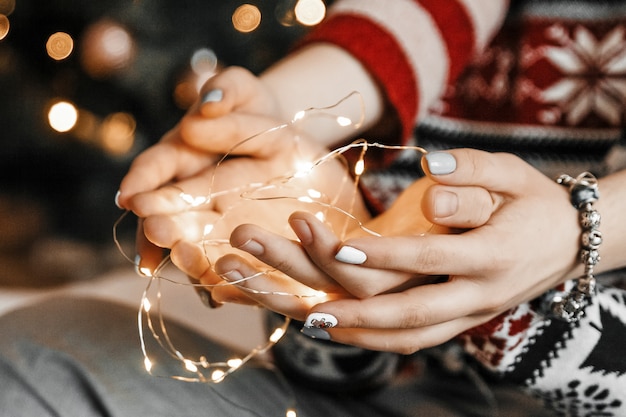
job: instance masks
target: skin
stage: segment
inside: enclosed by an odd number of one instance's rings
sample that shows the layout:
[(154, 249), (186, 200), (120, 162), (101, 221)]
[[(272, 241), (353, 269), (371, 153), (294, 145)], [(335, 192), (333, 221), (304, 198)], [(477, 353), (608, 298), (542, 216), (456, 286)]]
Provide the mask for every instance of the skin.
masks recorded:
[[(236, 246), (243, 242), (255, 241), (256, 255), (265, 262), (275, 266), (313, 287), (326, 286), (332, 279), (353, 296), (321, 303), (302, 314), (325, 313), (337, 317), (338, 327), (328, 330), (333, 340), (372, 349), (409, 353), (445, 342), (460, 333), (483, 323), (519, 304), (532, 299), (563, 282), (583, 274), (578, 257), (578, 241), (580, 233), (577, 210), (569, 204), (568, 191), (514, 156), (507, 154), (491, 154), (474, 150), (460, 149), (450, 151), (458, 161), (457, 171), (445, 176), (429, 176), (437, 182), (424, 195), (412, 194), (415, 200), (421, 200), (426, 218), (437, 223), (433, 216), (437, 193), (442, 190), (459, 193), (458, 211), (442, 223), (454, 224), (451, 218), (466, 219), (476, 216), (474, 227), (460, 234), (390, 235), (383, 237), (361, 237), (341, 241), (310, 214), (302, 212), (292, 214), (290, 222), (300, 239), (298, 243), (274, 236), (255, 226), (242, 226), (233, 233), (230, 241)], [(619, 252), (624, 242), (625, 225), (619, 211), (626, 209), (624, 185), (625, 171), (600, 180), (600, 186), (607, 198), (595, 204), (603, 216), (603, 235), (602, 256), (608, 258), (596, 267), (597, 273), (625, 266), (626, 260)], [(367, 254), (367, 260), (360, 266), (336, 261), (334, 255), (342, 245), (357, 248)], [(491, 193), (493, 204), (478, 206), (472, 198), (476, 185)], [(249, 275), (248, 265), (230, 257), (217, 265), (220, 270), (243, 268)], [(446, 282), (423, 284), (414, 278), (425, 275), (448, 275)], [(483, 225), (479, 221), (486, 212), (491, 212)], [(264, 304), (273, 309), (273, 304), (265, 299)], [(395, 223), (398, 218), (391, 216), (387, 220)], [(397, 289), (407, 282), (409, 288)]]

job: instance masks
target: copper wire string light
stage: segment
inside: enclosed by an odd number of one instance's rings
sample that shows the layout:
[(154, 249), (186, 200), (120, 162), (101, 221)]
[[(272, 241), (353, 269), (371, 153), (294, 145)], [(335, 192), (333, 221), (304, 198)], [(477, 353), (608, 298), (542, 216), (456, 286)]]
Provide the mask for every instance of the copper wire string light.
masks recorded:
[[(193, 195), (181, 189), (178, 196), (188, 211), (212, 210), (214, 200), (225, 197), (235, 200), (215, 221), (204, 225), (200, 243), (206, 259), (212, 268), (218, 258), (227, 253), (237, 253), (252, 261), (259, 272), (236, 280), (227, 280), (214, 284), (194, 282), (183, 282), (165, 275), (164, 270), (172, 263), (168, 254), (154, 271), (137, 271), (148, 279), (148, 283), (142, 295), (138, 312), (138, 328), (145, 370), (154, 376), (156, 364), (148, 347), (147, 340), (150, 336), (169, 358), (179, 363), (180, 374), (167, 376), (178, 380), (214, 384), (219, 383), (253, 359), (265, 353), (283, 337), (290, 322), (288, 316), (270, 333), (266, 341), (242, 356), (218, 361), (211, 361), (204, 355), (192, 358), (178, 349), (168, 332), (166, 320), (161, 310), (163, 296), (162, 282), (201, 288), (209, 290), (222, 286), (234, 286), (245, 292), (266, 296), (283, 296), (311, 299), (314, 304), (328, 299), (326, 293), (301, 285), (303, 291), (298, 293), (275, 289), (254, 288), (254, 280), (264, 276), (271, 282), (290, 279), (280, 271), (263, 265), (246, 253), (240, 253), (229, 245), (229, 235), (235, 225), (243, 223), (239, 216), (259, 204), (274, 206), (288, 204), (284, 210), (285, 215), (297, 210), (307, 210), (326, 223), (343, 239), (350, 230), (357, 228), (368, 235), (381, 236), (378, 232), (368, 229), (361, 218), (353, 213), (359, 198), (359, 181), (366, 168), (366, 155), (369, 148), (378, 148), (392, 150), (412, 150), (423, 156), (427, 151), (417, 146), (398, 146), (373, 143), (360, 139), (311, 160), (299, 146), (300, 137), (296, 126), (302, 121), (321, 117), (331, 119), (341, 128), (358, 128), (363, 123), (364, 109), (360, 93), (353, 92), (332, 106), (307, 109), (296, 114), (292, 121), (278, 125), (250, 137), (233, 146), (216, 164), (208, 185), (208, 191), (202, 195)], [(294, 161), (296, 168), (285, 167), (285, 173), (269, 180), (238, 185), (226, 190), (217, 189), (216, 178), (222, 165), (244, 145), (268, 135), (288, 128), (294, 128), (295, 133), (287, 135), (294, 149), (294, 155), (300, 160)], [(330, 163), (341, 164), (344, 175), (339, 182), (334, 177), (331, 190), (313, 187), (315, 178)], [(355, 122), (345, 116), (337, 115), (333, 111), (350, 99), (357, 98), (360, 106), (360, 118)], [(286, 219), (267, 219), (256, 217), (252, 222), (265, 227), (264, 221), (282, 225), (273, 231), (290, 238)], [(129, 215), (127, 210), (113, 225), (113, 238), (119, 250), (129, 262), (135, 263), (130, 256), (125, 254), (117, 235), (118, 226)], [(361, 151), (350, 173), (343, 154), (353, 148)], [(288, 406), (286, 416), (296, 417), (295, 406)], [(339, 201), (346, 193), (350, 197), (345, 201)]]

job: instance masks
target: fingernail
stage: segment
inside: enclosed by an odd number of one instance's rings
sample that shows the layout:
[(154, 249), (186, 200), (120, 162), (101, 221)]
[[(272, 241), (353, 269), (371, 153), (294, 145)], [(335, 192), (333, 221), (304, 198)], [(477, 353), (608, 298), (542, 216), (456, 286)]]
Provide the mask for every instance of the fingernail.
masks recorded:
[(311, 244), (313, 241), (313, 237), (312, 232), (307, 222), (303, 220), (298, 219), (294, 219), (290, 221), (290, 225), (293, 230), (302, 244), (307, 245)]
[(453, 173), (456, 169), (456, 160), (452, 154), (445, 152), (432, 152), (425, 155), (430, 173), (434, 175), (443, 175)]
[(350, 246), (342, 246), (335, 256), (335, 260), (345, 263), (357, 265), (363, 264), (367, 259), (367, 255), (362, 251)]
[(196, 289), (200, 299), (204, 305), (210, 308), (214, 309), (222, 306), (223, 304), (214, 300), (211, 294), (208, 290), (202, 288), (198, 288)]
[(142, 267), (140, 266), (141, 262), (141, 255), (137, 254), (134, 259), (135, 272), (139, 275), (145, 277), (151, 277), (152, 275), (151, 271), (146, 267)]
[(201, 101), (202, 104), (207, 103), (211, 103), (220, 102), (223, 98), (223, 91), (220, 89), (213, 89), (208, 91), (202, 96)]
[(318, 328), (312, 328), (304, 327), (301, 329), (301, 333), (309, 337), (314, 339), (327, 340), (331, 340), (331, 336), (330, 335), (326, 330)]
[(120, 205), (119, 200), (121, 192), (118, 190), (115, 196), (115, 200), (114, 198), (115, 204), (116, 206), (121, 209), (124, 208)]
[(252, 239), (250, 239), (240, 246), (237, 248), (243, 250), (255, 256), (263, 255), (264, 251), (264, 246), (262, 245), (258, 242)]
[(316, 312), (308, 315), (303, 326), (306, 328), (315, 328), (320, 329), (331, 328), (337, 326), (338, 322), (337, 318), (331, 314)]
[(229, 282), (235, 283), (244, 279), (244, 277), (239, 271), (235, 270), (232, 270), (220, 275), (222, 278)]
[(445, 218), (450, 216), (456, 213), (458, 208), (458, 197), (455, 193), (447, 191), (438, 191), (435, 195), (434, 209), (434, 213), (436, 218)]

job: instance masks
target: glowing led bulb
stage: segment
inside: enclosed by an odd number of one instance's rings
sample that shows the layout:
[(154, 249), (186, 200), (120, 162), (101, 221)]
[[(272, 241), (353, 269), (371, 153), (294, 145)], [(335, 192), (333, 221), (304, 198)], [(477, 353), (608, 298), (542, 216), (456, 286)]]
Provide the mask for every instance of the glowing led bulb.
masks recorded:
[(276, 328), (269, 338), (269, 341), (273, 343), (277, 343), (282, 337), (284, 334), (284, 330), (281, 328)]
[(295, 121), (302, 120), (304, 117), (306, 113), (303, 109), (302, 111), (298, 111), (294, 116), (293, 121)]
[(294, 175), (295, 178), (301, 178), (307, 176), (311, 171), (314, 167), (314, 166), (313, 162), (307, 161), (300, 161), (296, 162), (296, 172)]
[(295, 410), (293, 409), (288, 409), (286, 413), (286, 417), (297, 417), (297, 414)]
[(147, 298), (143, 300), (142, 305), (143, 310), (147, 313), (151, 310), (151, 304), (150, 302)]
[(315, 213), (315, 216), (319, 221), (324, 222), (326, 218), (325, 214), (322, 212), (319, 212)]
[(243, 363), (243, 361), (241, 359), (237, 358), (232, 358), (227, 361), (228, 366), (229, 366), (232, 368), (239, 368)]
[(224, 379), (225, 375), (226, 375), (224, 371), (220, 370), (215, 370), (211, 375), (211, 380), (216, 383), (220, 382)]
[(140, 275), (147, 277), (151, 277), (152, 275), (152, 273), (150, 269), (146, 267), (137, 268)]
[(342, 127), (346, 127), (351, 125), (352, 123), (351, 119), (348, 119), (350, 118), (340, 116), (336, 118), (337, 123)]
[(149, 358), (147, 357), (145, 357), (144, 360), (144, 366), (146, 370), (146, 371), (150, 373), (153, 366), (153, 365)]
[(356, 162), (354, 169), (355, 175), (360, 175), (364, 172), (365, 164), (363, 160), (361, 159)]
[(186, 359), (183, 361), (186, 369), (191, 372), (197, 372), (198, 370), (197, 366), (191, 361), (187, 359)]

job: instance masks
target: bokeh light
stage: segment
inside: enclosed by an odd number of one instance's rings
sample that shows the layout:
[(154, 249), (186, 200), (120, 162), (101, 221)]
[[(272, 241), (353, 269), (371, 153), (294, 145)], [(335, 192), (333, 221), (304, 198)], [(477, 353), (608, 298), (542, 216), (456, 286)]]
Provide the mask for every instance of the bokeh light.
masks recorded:
[(14, 11), (15, 7), (15, 0), (0, 0), (0, 14), (2, 14), (6, 16), (8, 16)]
[(248, 33), (253, 31), (259, 27), (261, 20), (261, 14), (260, 10), (256, 6), (249, 4), (243, 4), (237, 8), (234, 12), (232, 16), (232, 22), (235, 29), (240, 32), (244, 33)]
[(216, 70), (218, 62), (217, 56), (213, 50), (206, 48), (202, 48), (195, 51), (192, 56), (190, 63), (191, 68), (195, 73), (199, 75), (203, 75), (207, 73), (214, 74)]
[(114, 155), (123, 155), (129, 152), (133, 147), (135, 140), (136, 121), (133, 116), (127, 113), (115, 113), (108, 116), (102, 123), (100, 130), (100, 146), (108, 153)]
[(51, 127), (55, 130), (62, 133), (67, 132), (75, 126), (78, 119), (78, 110), (72, 103), (65, 101), (58, 101), (51, 106), (48, 115), (48, 120)]
[(48, 39), (46, 46), (46, 50), (48, 54), (52, 59), (57, 60), (62, 60), (68, 57), (72, 53), (74, 46), (74, 42), (72, 37), (68, 34), (64, 32), (58, 32), (51, 35)]
[(297, 21), (302, 24), (308, 26), (313, 26), (319, 24), (324, 19), (326, 12), (326, 6), (322, 0), (298, 0), (294, 10)]
[(129, 32), (123, 26), (111, 21), (104, 20), (96, 23), (87, 29), (83, 39), (81, 51), (81, 60), (83, 67), (88, 74), (95, 78), (100, 78), (112, 75), (116, 71), (126, 68), (132, 61), (134, 57), (136, 48), (134, 40)]
[(7, 16), (3, 14), (0, 14), (0, 40), (4, 39), (8, 34), (10, 28), (10, 24), (9, 20)]

